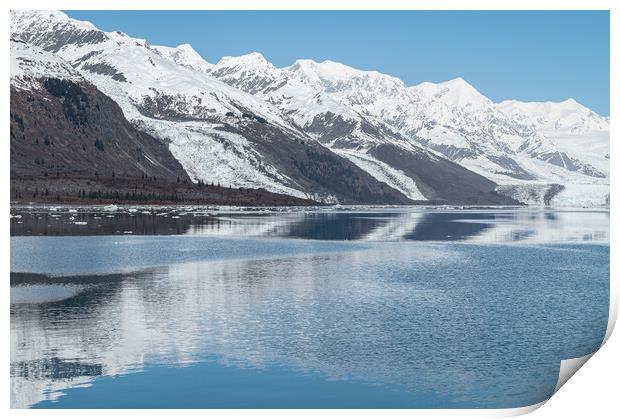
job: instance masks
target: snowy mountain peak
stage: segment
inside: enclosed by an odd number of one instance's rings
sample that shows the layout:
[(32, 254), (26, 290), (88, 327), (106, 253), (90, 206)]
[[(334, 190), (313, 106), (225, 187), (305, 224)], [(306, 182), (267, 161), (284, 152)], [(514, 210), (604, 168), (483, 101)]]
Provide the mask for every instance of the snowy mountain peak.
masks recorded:
[(388, 96), (399, 95), (404, 92), (405, 86), (400, 79), (374, 71), (361, 70), (336, 62), (328, 60), (318, 63), (312, 60), (298, 60), (292, 65), (283, 69), (290, 77), (316, 90), (343, 95), (345, 102), (360, 102), (369, 103)]
[(78, 29), (86, 31), (98, 30), (93, 24), (87, 21), (82, 21), (73, 19), (61, 11), (57, 10), (10, 10), (11, 24), (11, 32), (18, 29), (22, 29), (29, 27), (32, 29), (37, 29), (41, 32), (52, 28), (61, 30), (68, 26), (72, 26)]
[(220, 59), (216, 65), (216, 66), (221, 67), (228, 66), (226, 67), (242, 65), (247, 66), (255, 66), (259, 67), (268, 66), (272, 66), (265, 58), (261, 53), (256, 52), (253, 52), (239, 56), (225, 56)]
[(296, 71), (299, 70), (307, 69), (311, 69), (317, 66), (319, 64), (315, 61), (310, 59), (298, 59), (290, 66), (288, 68)]
[(301, 59), (296, 61), (290, 66), (284, 69), (292, 73), (295, 73), (305, 79), (326, 82), (339, 82), (349, 80), (355, 78), (386, 78), (401, 81), (397, 79), (375, 71), (370, 71), (360, 70), (338, 62), (327, 60), (319, 63), (310, 59)]
[(87, 21), (83, 21), (75, 20), (71, 18), (63, 12), (58, 10), (11, 10), (11, 23), (17, 25), (17, 26), (25, 24), (33, 25), (36, 24), (40, 25), (45, 23), (50, 24), (64, 24), (69, 23), (80, 27), (84, 29), (96, 29), (94, 25)]
[(227, 56), (223, 57), (210, 69), (209, 74), (230, 85), (252, 94), (264, 93), (272, 90), (281, 84), (281, 80), (286, 78), (282, 71), (274, 66), (260, 53), (254, 52), (240, 56)]
[(99, 30), (89, 22), (72, 19), (62, 12), (58, 11), (43, 11), (13, 10), (10, 15), (11, 37), (23, 41), (35, 44), (48, 51), (57, 52), (65, 45), (71, 44), (94, 45), (110, 39), (109, 35)]
[(214, 66), (205, 60), (204, 60), (200, 54), (194, 50), (194, 48), (189, 44), (182, 44), (174, 48), (161, 46), (151, 46), (150, 48), (158, 53), (162, 56), (184, 67), (192, 69), (204, 73), (209, 71)]
[(561, 103), (567, 106), (581, 106), (579, 103), (572, 98), (570, 98), (562, 102)]
[(472, 92), (479, 93), (471, 84), (461, 77), (457, 77), (439, 84), (462, 93), (465, 92)]
[(577, 101), (571, 98), (560, 102), (522, 102), (514, 100), (507, 100), (500, 103), (496, 106), (504, 113), (520, 120), (530, 120), (539, 129), (543, 131), (547, 130), (560, 131), (570, 135), (584, 134), (591, 131), (609, 131), (609, 120), (577, 102)]
[(337, 80), (344, 80), (349, 78), (358, 76), (362, 73), (361, 71), (340, 63), (329, 60), (318, 63), (312, 60), (300, 60), (296, 62), (298, 64), (299, 70), (309, 75), (313, 75), (323, 80), (328, 80), (332, 81)]
[(458, 77), (445, 82), (439, 83), (424, 82), (416, 86), (410, 87), (411, 91), (422, 94), (428, 98), (439, 100), (453, 107), (459, 107), (476, 105), (479, 106), (488, 106), (492, 105), (491, 100), (486, 97), (461, 77)]

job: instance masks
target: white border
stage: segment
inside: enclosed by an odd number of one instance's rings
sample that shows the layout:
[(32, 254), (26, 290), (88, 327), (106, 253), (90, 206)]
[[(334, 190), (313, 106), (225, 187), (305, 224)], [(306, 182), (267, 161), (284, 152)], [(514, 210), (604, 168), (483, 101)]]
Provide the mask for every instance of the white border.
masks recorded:
[[(0, 156), (5, 175), (1, 186), (4, 199), (2, 221), (2, 267), (7, 287), (10, 268), (9, 195), (8, 169), (10, 165), (9, 140), (9, 85), (6, 75), (10, 73), (9, 64), (9, 20), (8, 9), (111, 10), (137, 10), (141, 9), (176, 10), (195, 10), (200, 9), (223, 10), (247, 9), (256, 10), (328, 10), (351, 9), (374, 10), (596, 10), (611, 10), (611, 92), (610, 115), (616, 115), (619, 110), (617, 81), (620, 70), (618, 60), (619, 44), (619, 9), (613, 0), (523, 0), (519, 1), (511, 0), (496, 1), (488, 0), (419, 0), (414, 3), (394, 0), (369, 1), (305, 0), (301, 1), (265, 0), (232, 0), (203, 4), (194, 0), (142, 0), (91, 0), (87, 1), (65, 0), (45, 1), (41, 0), (4, 1), (4, 18), (0, 23), (5, 34), (4, 49), (2, 56), (5, 78), (2, 112), (3, 151)], [(142, 416), (152, 418), (166, 418), (173, 416), (201, 417), (206, 414), (227, 418), (250, 415), (260, 418), (284, 418), (293, 415), (300, 418), (310, 418), (315, 416), (368, 418), (377, 415), (393, 417), (504, 417), (528, 413), (543, 404), (520, 409), (476, 410), (324, 410), (318, 412), (314, 410), (213, 410), (208, 411), (192, 410), (122, 410), (113, 412), (102, 410), (64, 410), (58, 411), (10, 410), (9, 384), (10, 348), (6, 338), (3, 348), (5, 371), (2, 382), (2, 394), (5, 399), (4, 407), (9, 415), (17, 417), (39, 417), (54, 418), (81, 417), (86, 414), (90, 417), (106, 417), (112, 414)], [(618, 410), (615, 402), (620, 344), (617, 337), (610, 340), (589, 363), (595, 364), (592, 369), (584, 368), (581, 379), (569, 381), (560, 392), (548, 401), (549, 406), (536, 412), (537, 417), (580, 417), (593, 411), (608, 417), (611, 412)], [(618, 225), (611, 216), (611, 306), (606, 341), (610, 336), (617, 318), (618, 304), (617, 258), (614, 244), (618, 236)], [(3, 336), (9, 337), (9, 291), (6, 287), (2, 297), (4, 317), (2, 315)], [(619, 152), (615, 124), (611, 123), (611, 151), (612, 161)], [(611, 207), (616, 209), (619, 199), (613, 190), (617, 176), (612, 164), (611, 177)]]

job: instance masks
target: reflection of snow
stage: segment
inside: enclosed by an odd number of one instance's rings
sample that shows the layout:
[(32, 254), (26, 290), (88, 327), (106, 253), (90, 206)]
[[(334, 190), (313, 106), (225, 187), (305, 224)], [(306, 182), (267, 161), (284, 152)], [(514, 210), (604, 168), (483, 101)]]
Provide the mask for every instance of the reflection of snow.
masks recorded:
[[(138, 210), (120, 207), (116, 213), (115, 224), (130, 218), (123, 228), (111, 226), (105, 234), (131, 233), (136, 234), (185, 234), (195, 238), (182, 240), (173, 252), (166, 252), (161, 264), (189, 261), (185, 258), (189, 251), (199, 253), (202, 248), (199, 237), (272, 238), (299, 238), (332, 240), (395, 241), (407, 240), (428, 241), (454, 239), (471, 242), (521, 242), (530, 243), (587, 241), (605, 243), (609, 241), (609, 210), (577, 209), (554, 210), (538, 208), (453, 209), (448, 207), (422, 208), (417, 207), (387, 208), (316, 209), (302, 208), (256, 209), (252, 210), (193, 207), (142, 207)], [(81, 207), (75, 215), (81, 221), (67, 221), (68, 213), (57, 211), (50, 215), (48, 209), (12, 208), (13, 217), (24, 217), (26, 228), (41, 227), (40, 216), (53, 217), (55, 234), (71, 235), (78, 231), (82, 234), (102, 234), (98, 227), (102, 209)], [(134, 246), (142, 240), (131, 241), (113, 240), (109, 247), (101, 251), (106, 254), (115, 254), (110, 263), (121, 267), (135, 267), (130, 259), (141, 247), (126, 249), (127, 245)], [(34, 240), (31, 251), (40, 253), (41, 257), (51, 260), (59, 249), (47, 248), (44, 240)], [(15, 270), (32, 269), (31, 257), (22, 260), (29, 265), (21, 267), (14, 263)], [(159, 237), (151, 240), (175, 242), (181, 239)], [(63, 252), (58, 255), (58, 262), (72, 256)], [(75, 230), (73, 226), (89, 225), (90, 230)], [(463, 229), (464, 222), (481, 227)], [(35, 239), (14, 237), (14, 241), (31, 241)], [(157, 255), (149, 254), (142, 262), (157, 258)], [(140, 263), (138, 267), (154, 266), (152, 263)], [(73, 238), (72, 241), (91, 240), (87, 238)], [(89, 250), (82, 247), (75, 250), (79, 253)], [(42, 229), (38, 234), (49, 234), (47, 229)], [(427, 233), (439, 230), (443, 235)], [(131, 228), (145, 225), (143, 230)], [(102, 240), (96, 240), (95, 245), (99, 246)], [(191, 260), (200, 260), (200, 254)]]
[[(518, 260), (517, 253), (534, 248), (531, 244), (588, 242), (606, 244), (609, 240), (609, 212), (588, 210), (558, 211), (527, 209), (466, 210), (403, 208), (269, 212), (219, 212), (214, 209), (186, 207), (182, 208), (149, 208), (148, 212), (195, 219), (194, 214), (210, 214), (218, 222), (194, 226), (186, 236), (12, 237), (12, 271), (67, 273), (87, 269), (104, 272), (168, 265), (151, 271), (122, 274), (122, 280), (91, 282), (86, 285), (55, 283), (11, 287), (11, 406), (28, 406), (44, 399), (56, 399), (64, 388), (89, 384), (96, 375), (119, 375), (142, 370), (149, 363), (172, 365), (188, 364), (214, 357), (227, 364), (260, 368), (280, 363), (304, 371), (318, 371), (330, 378), (364, 380), (410, 385), (415, 378), (419, 387), (438, 385), (449, 381), (463, 388), (482, 379), (477, 372), (464, 367), (456, 380), (441, 364), (441, 359), (453, 357), (452, 349), (470, 319), (481, 322), (480, 315), (505, 294), (508, 305), (529, 297), (531, 289), (543, 296), (556, 281), (529, 282), (530, 290), (511, 288), (510, 293), (487, 295), (475, 284), (471, 290), (471, 257), (443, 239), (473, 243), (514, 243), (527, 245), (509, 252), (516, 258), (498, 266), (500, 276), (486, 275), (483, 281), (511, 278), (532, 261)], [(336, 227), (358, 242), (286, 239), (322, 230), (326, 225)], [(549, 268), (557, 276), (557, 266), (533, 266), (541, 279)], [(413, 352), (408, 349), (425, 341), (445, 343), (442, 347), (424, 346)], [(567, 272), (589, 267), (580, 259)], [(584, 340), (597, 330), (589, 323)], [(480, 362), (473, 353), (464, 362)], [(578, 275), (582, 282), (587, 275), (604, 275), (586, 272)], [(529, 277), (519, 277), (519, 284), (528, 284)], [(574, 278), (563, 274), (562, 284)], [(562, 298), (583, 298), (582, 293)], [(472, 246), (482, 252), (488, 246)], [(121, 207), (116, 213), (118, 218), (125, 210)], [(589, 304), (591, 311), (601, 305)], [(481, 295), (486, 299), (470, 302)], [(55, 211), (66, 218), (68, 213)]]
[(609, 243), (609, 211), (563, 211), (535, 210), (531, 211), (516, 212), (515, 217), (504, 220), (498, 220), (494, 222), (493, 228), (484, 231), (480, 234), (471, 238), (470, 241), (480, 243), (495, 243), (512, 242), (528, 244), (533, 243), (577, 243), (581, 242), (598, 243)]
[[(573, 210), (561, 211), (522, 209), (524, 210), (458, 211), (441, 211), (434, 214), (450, 215), (448, 223), (453, 223), (454, 231), (458, 230), (457, 225), (465, 223), (477, 224), (485, 227), (457, 239), (461, 241), (476, 243), (576, 243), (580, 242), (601, 243), (609, 243), (609, 211), (585, 211)], [(424, 237), (411, 237), (415, 230), (426, 223), (431, 230), (435, 220), (427, 220), (428, 214), (433, 212), (423, 211), (400, 214), (396, 217), (389, 218), (387, 223), (376, 228), (368, 233), (363, 239), (373, 241), (424, 240)], [(489, 217), (478, 218), (481, 214)], [(451, 237), (446, 233), (446, 239)], [(447, 233), (451, 231), (448, 226)]]
[[(463, 210), (388, 209), (388, 210), (368, 209), (359, 213), (351, 212), (349, 222), (356, 218), (372, 219), (374, 215), (390, 215), (377, 218), (380, 222), (370, 224), (360, 240), (373, 241), (432, 240), (424, 237), (411, 237), (418, 227), (436, 222), (430, 215), (455, 215), (447, 218), (454, 223), (480, 223), (485, 225), (484, 229), (458, 239), (463, 241), (481, 243), (507, 243), (511, 242), (530, 243), (563, 242), (590, 242), (607, 243), (609, 239), (609, 212), (605, 210), (568, 210), (563, 211), (540, 209), (522, 208), (524, 209)], [(204, 226), (194, 225), (188, 233), (224, 236), (251, 237), (288, 237), (292, 230), (311, 221), (316, 222), (318, 213), (326, 221), (330, 221), (330, 213), (320, 211), (236, 217), (232, 216), (217, 216), (218, 222)], [(481, 219), (477, 218), (480, 214), (489, 216)], [(346, 217), (341, 223), (347, 223)], [(453, 224), (455, 228), (459, 225)]]
[[(322, 362), (313, 366), (305, 362), (306, 357), (320, 357), (322, 349), (309, 341), (312, 334), (320, 334), (322, 326), (338, 320), (325, 318), (317, 304), (327, 296), (341, 302), (398, 297), (398, 287), (385, 288), (365, 280), (355, 289), (348, 290), (351, 281), (335, 281), (334, 275), (343, 275), (333, 266), (343, 261), (343, 255), (330, 255), (255, 261), (226, 261), (175, 265), (155, 271), (131, 275), (121, 283), (89, 288), (73, 303), (69, 299), (60, 306), (15, 304), (11, 308), (11, 364), (13, 369), (22, 364), (22, 374), (12, 374), (11, 407), (26, 407), (42, 400), (56, 400), (64, 388), (87, 384), (95, 377), (83, 375), (87, 367), (100, 368), (99, 375), (119, 375), (142, 370), (146, 362), (179, 365), (193, 363), (203, 359), (206, 354), (215, 354), (226, 364), (262, 367), (279, 359), (280, 353), (302, 368), (323, 368)], [(458, 258), (458, 254), (430, 248), (418, 253), (419, 263), (443, 263)], [(46, 359), (50, 356), (84, 366), (80, 368), (57, 367), (56, 372)], [(419, 290), (418, 295), (421, 304), (428, 304), (442, 296), (434, 291)], [(355, 263), (367, 262), (369, 258), (347, 253), (349, 260)], [(298, 340), (307, 346), (303, 348), (287, 348), (289, 339)], [(347, 373), (332, 371), (333, 378), (343, 378)], [(54, 325), (58, 316), (63, 319), (60, 327)], [(287, 312), (289, 317), (278, 317), (278, 313)], [(370, 257), (379, 264), (379, 254)]]
[[(546, 370), (552, 376), (557, 365), (554, 356), (560, 351), (570, 357), (590, 349), (604, 333), (597, 319), (608, 316), (602, 300), (606, 301), (605, 263), (586, 251), (577, 251), (580, 257), (573, 259), (570, 247), (560, 252), (545, 247), (544, 257), (562, 258), (562, 281), (557, 281), (559, 263), (535, 263), (537, 248), (517, 247), (502, 252), (499, 246), (455, 246), (451, 244), (399, 242), (367, 243), (356, 248), (332, 248), (332, 252), (275, 256), (261, 259), (225, 260), (171, 265), (150, 271), (123, 275), (123, 280), (105, 281), (59, 303), (11, 305), (11, 369), (24, 372), (12, 375), (12, 407), (27, 406), (41, 399), (58, 397), (60, 389), (88, 383), (95, 375), (120, 375), (140, 371), (148, 364), (178, 366), (214, 358), (226, 365), (259, 368), (282, 364), (299, 372), (319, 373), (327, 378), (393, 384), (422, 391), (435, 392), (472, 403), (510, 399), (506, 403), (532, 403), (552, 390), (544, 380), (530, 382)], [(520, 357), (506, 381), (505, 363), (508, 355), (500, 349), (506, 340)], [(567, 329), (575, 333), (569, 348), (565, 347)], [(253, 241), (254, 252), (265, 246), (268, 240)], [(520, 275), (524, 266), (535, 271), (536, 275)], [(579, 315), (563, 311), (568, 307), (580, 307)], [(574, 294), (575, 283), (591, 285)], [(286, 240), (284, 245), (300, 242), (309, 247), (308, 241)], [(467, 223), (467, 213), (458, 213), (459, 219)], [(550, 315), (556, 316), (557, 322), (547, 322)], [(505, 327), (508, 318), (517, 325)], [(532, 394), (524, 396), (522, 385)], [(152, 238), (142, 238), (144, 246)]]

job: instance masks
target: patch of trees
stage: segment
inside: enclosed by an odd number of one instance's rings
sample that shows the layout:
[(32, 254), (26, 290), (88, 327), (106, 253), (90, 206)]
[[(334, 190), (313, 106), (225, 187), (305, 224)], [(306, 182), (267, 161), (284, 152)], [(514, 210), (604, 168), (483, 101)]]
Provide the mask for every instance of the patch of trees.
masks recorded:
[(64, 114), (70, 122), (76, 125), (85, 125), (88, 121), (89, 100), (87, 95), (79, 85), (71, 81), (57, 78), (49, 78), (44, 81), (44, 86), (51, 95), (62, 99), (62, 109)]
[(180, 202), (180, 199), (176, 193), (167, 193), (145, 192), (135, 190), (131, 191), (108, 190), (104, 191), (100, 190), (80, 190), (77, 195), (80, 199), (87, 200), (104, 200), (127, 201), (138, 201), (145, 202), (154, 201), (158, 202), (162, 201), (171, 202)]
[(330, 154), (317, 152), (309, 147), (306, 151), (306, 159), (299, 161), (294, 159), (294, 164), (302, 175), (320, 185), (328, 186), (333, 190), (345, 196), (349, 196), (358, 200), (364, 200), (371, 202), (377, 197), (365, 183), (360, 182), (357, 175), (352, 168)]

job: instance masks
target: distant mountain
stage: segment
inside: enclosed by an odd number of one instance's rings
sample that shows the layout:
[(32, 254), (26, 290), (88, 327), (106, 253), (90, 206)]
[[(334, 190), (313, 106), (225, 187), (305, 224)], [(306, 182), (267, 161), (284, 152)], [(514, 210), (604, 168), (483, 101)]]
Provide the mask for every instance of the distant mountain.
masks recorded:
[[(409, 88), (399, 79), (372, 71), (363, 71), (330, 61), (319, 63), (309, 60), (299, 60), (289, 67), (275, 68), (259, 54), (254, 53), (241, 57), (227, 57), (205, 71), (229, 84), (252, 93), (277, 106), (293, 118), (298, 125), (336, 152), (354, 159), (379, 157), (375, 151), (377, 144), (389, 144), (405, 150), (409, 147), (424, 147), (502, 185), (500, 190), (522, 200), (538, 202), (550, 192), (559, 193), (551, 200), (557, 203), (583, 205), (604, 204), (609, 194), (609, 121), (572, 100), (560, 103), (529, 104), (512, 101), (495, 104), (460, 77), (443, 83), (423, 83)], [(393, 168), (394, 161), (381, 161)]]
[(573, 101), (556, 104), (525, 104), (513, 101), (495, 104), (461, 78), (442, 83), (425, 83), (410, 87), (397, 78), (373, 71), (363, 71), (330, 61), (299, 60), (289, 67), (277, 68), (258, 53), (222, 58), (217, 64), (208, 63), (187, 44), (175, 48), (156, 46), (118, 32), (103, 32), (86, 22), (76, 21), (59, 12), (36, 12), (11, 13), (11, 36), (54, 53), (71, 64), (74, 70), (116, 101), (133, 126), (165, 142), (192, 179), (244, 187), (260, 187), (289, 195), (347, 203), (400, 203), (423, 201), (462, 204), (511, 204), (517, 202), (563, 205), (602, 205), (609, 200), (609, 121)]

